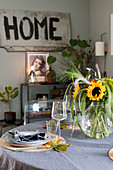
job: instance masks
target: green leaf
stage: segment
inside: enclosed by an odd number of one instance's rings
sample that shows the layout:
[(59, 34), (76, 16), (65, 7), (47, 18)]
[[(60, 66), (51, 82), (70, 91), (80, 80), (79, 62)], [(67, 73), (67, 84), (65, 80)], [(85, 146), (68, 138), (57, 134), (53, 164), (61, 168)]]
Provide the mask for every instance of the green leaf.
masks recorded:
[(67, 70), (65, 71), (61, 71), (63, 79), (65, 76), (65, 79), (74, 81), (76, 78), (83, 77), (83, 76), (78, 70), (74, 64), (75, 63), (71, 63), (71, 67)]
[(7, 95), (9, 95), (9, 93), (6, 85), (5, 90)]
[(71, 39), (69, 42), (72, 47), (76, 46), (78, 41), (77, 39)]
[(77, 59), (79, 60), (75, 60), (74, 63), (78, 65), (78, 64), (83, 65), (83, 60), (81, 59)]
[(60, 77), (57, 77), (57, 81), (60, 82), (62, 82), (62, 77), (58, 76)]
[(13, 89), (11, 93), (12, 94), (17, 93), (15, 92), (19, 92), (19, 88), (17, 87)]
[(86, 94), (88, 93), (84, 92), (82, 96), (81, 103), (82, 117), (84, 115), (86, 106)]
[(63, 57), (67, 57), (68, 55), (68, 53), (64, 51), (63, 50), (62, 55)]
[[(108, 99), (106, 103), (106, 106), (109, 114), (108, 115), (113, 123), (113, 82), (111, 82), (109, 81), (109, 85), (105, 87), (107, 87), (107, 91), (108, 91)], [(110, 85), (110, 86), (109, 86)]]
[(78, 41), (77, 45), (81, 48), (86, 48), (88, 45), (87, 41), (85, 40), (80, 41), (82, 40), (78, 40)]
[[(84, 137), (85, 137), (84, 133), (80, 124), (77, 117), (76, 111), (77, 105), (77, 101), (78, 101), (77, 97), (75, 97), (77, 98), (72, 100), (71, 107), (71, 112), (73, 120), (73, 124), (75, 120), (76, 117), (76, 122), (82, 133)], [(71, 136), (72, 136), (74, 130), (74, 126), (73, 125)], [(75, 110), (73, 109), (74, 107), (73, 108), (74, 101), (75, 100)]]
[(109, 116), (112, 118), (111, 106), (112, 102), (112, 95), (111, 90), (109, 85), (103, 81), (103, 82), (105, 85), (107, 89), (108, 95), (108, 99), (106, 101), (106, 107), (108, 111)]
[(12, 91), (12, 87), (11, 86), (7, 86), (9, 87), (6, 87), (8, 92), (10, 93)]
[(68, 53), (65, 51), (63, 51), (62, 54), (63, 57), (72, 57), (73, 54), (72, 53)]
[(68, 57), (72, 57), (73, 55), (74, 54), (70, 53), (66, 56)]
[(70, 89), (70, 92), (73, 86), (73, 84), (68, 84), (68, 85), (65, 91), (64, 98), (63, 99), (65, 100), (67, 94)]
[(10, 102), (6, 99), (0, 99), (0, 101), (6, 104), (8, 104)]
[(13, 99), (17, 97), (19, 92), (19, 88), (17, 87), (15, 88), (14, 88), (10, 94), (11, 99)]
[(19, 92), (20, 91), (16, 91), (16, 92), (10, 95), (11, 99), (13, 99), (17, 97)]
[(109, 81), (111, 80), (108, 81), (110, 86), (109, 86), (112, 92), (113, 90), (113, 81)]
[(82, 102), (81, 102), (83, 99), (82, 100), (83, 96), (83, 92), (87, 90), (85, 89), (80, 89), (82, 90), (78, 91), (78, 94), (79, 98), (78, 96), (79, 102), (79, 108), (81, 112), (82, 110)]
[(75, 115), (76, 120), (77, 124), (81, 131), (84, 137), (85, 137), (85, 135), (80, 124), (78, 120), (77, 115)]
[(0, 92), (0, 96), (1, 98), (5, 98), (5, 96), (3, 92)]
[[(77, 96), (75, 100), (74, 97), (71, 104), (71, 112), (73, 121), (73, 125), (75, 121), (76, 110), (77, 106)], [(72, 128), (71, 137), (74, 131), (74, 126)], [(74, 111), (74, 107), (75, 105), (75, 109)], [(75, 102), (74, 103), (74, 101), (75, 101)], [(74, 105), (74, 106), (73, 107), (73, 105)]]
[(67, 151), (68, 147), (68, 144), (64, 143), (62, 143), (57, 145), (53, 148), (57, 151), (60, 152), (62, 152)]
[(77, 109), (76, 105), (75, 107), (75, 112), (73, 108), (74, 108), (74, 107), (73, 107), (75, 99), (73, 98), (71, 105), (71, 111), (73, 122), (75, 118), (76, 107)]
[(49, 64), (53, 64), (56, 60), (56, 57), (53, 56), (49, 56), (47, 59), (47, 63)]

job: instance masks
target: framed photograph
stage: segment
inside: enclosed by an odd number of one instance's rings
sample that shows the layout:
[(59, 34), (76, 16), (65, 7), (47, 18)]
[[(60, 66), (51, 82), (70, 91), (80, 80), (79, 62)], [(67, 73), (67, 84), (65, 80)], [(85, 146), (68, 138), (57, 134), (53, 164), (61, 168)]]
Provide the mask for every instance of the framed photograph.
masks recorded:
[(28, 79), (27, 77), (28, 82), (45, 82), (46, 80), (46, 76), (49, 69), (49, 66), (47, 62), (47, 59), (49, 55), (49, 53), (39, 52), (29, 52), (25, 53), (27, 54), (27, 73)]

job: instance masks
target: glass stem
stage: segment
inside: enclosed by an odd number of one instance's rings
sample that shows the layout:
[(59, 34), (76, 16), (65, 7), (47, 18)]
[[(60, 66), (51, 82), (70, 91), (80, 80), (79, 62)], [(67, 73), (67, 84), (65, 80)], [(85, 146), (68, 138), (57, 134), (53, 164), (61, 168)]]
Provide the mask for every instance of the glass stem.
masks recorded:
[(61, 137), (61, 133), (60, 124), (60, 120), (58, 121), (59, 127), (59, 139)]

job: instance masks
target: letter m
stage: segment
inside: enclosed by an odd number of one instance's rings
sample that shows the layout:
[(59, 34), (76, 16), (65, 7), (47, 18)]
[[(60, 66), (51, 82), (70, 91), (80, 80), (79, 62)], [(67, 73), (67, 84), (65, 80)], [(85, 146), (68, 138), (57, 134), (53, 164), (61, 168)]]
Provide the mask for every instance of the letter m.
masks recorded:
[(42, 29), (45, 25), (45, 33), (44, 31), (45, 35), (45, 39), (49, 40), (48, 39), (48, 35), (47, 26), (47, 18), (46, 17), (42, 20), (41, 24), (36, 18), (34, 18), (35, 28), (35, 39), (39, 39), (39, 31), (38, 26), (39, 24)]

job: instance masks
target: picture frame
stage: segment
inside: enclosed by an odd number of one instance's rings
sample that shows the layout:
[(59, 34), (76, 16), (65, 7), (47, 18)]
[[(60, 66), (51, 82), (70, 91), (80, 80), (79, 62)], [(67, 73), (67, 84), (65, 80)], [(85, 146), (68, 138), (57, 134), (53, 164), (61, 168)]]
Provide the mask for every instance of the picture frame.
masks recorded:
[(47, 62), (47, 59), (49, 55), (49, 52), (28, 52), (26, 53), (27, 59), (26, 63), (27, 67), (26, 71), (27, 73), (27, 80), (29, 83), (38, 82), (45, 82), (46, 80), (46, 76), (48, 72), (49, 68), (49, 66)]

